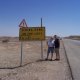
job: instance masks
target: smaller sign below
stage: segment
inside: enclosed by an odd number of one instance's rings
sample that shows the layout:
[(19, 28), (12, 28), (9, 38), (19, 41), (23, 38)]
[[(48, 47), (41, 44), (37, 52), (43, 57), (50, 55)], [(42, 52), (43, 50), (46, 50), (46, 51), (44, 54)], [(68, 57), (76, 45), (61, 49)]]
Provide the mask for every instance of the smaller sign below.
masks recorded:
[(20, 24), (19, 27), (28, 27), (26, 23), (25, 19), (23, 19)]

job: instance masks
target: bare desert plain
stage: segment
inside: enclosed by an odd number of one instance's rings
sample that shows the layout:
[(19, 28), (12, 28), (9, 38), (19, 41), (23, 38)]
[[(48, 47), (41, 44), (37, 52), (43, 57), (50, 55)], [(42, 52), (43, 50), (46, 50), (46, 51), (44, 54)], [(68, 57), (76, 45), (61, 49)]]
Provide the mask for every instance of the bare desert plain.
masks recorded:
[[(60, 43), (61, 43), (60, 50), (60, 54), (61, 58), (60, 61), (54, 61), (55, 57), (56, 59), (55, 53), (54, 51), (53, 61), (45, 61), (44, 59), (46, 58), (47, 52), (47, 48), (46, 41), (47, 40), (43, 41), (43, 59), (42, 61), (41, 58), (41, 41), (29, 41), (23, 42), (22, 57), (22, 66), (20, 66), (21, 56), (21, 42), (17, 41), (19, 40), (12, 40), (14, 39), (11, 40), (7, 42), (2, 42), (2, 39), (0, 42), (0, 80), (71, 80), (71, 76), (69, 70), (69, 69), (66, 58), (64, 48), (61, 40)], [(50, 59), (50, 56), (49, 57)]]

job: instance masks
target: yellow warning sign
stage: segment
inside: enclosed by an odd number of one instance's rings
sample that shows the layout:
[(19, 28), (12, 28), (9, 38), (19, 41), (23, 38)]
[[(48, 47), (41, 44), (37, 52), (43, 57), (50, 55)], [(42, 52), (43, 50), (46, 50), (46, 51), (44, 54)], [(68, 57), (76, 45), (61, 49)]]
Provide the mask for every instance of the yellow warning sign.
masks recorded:
[(45, 27), (27, 27), (29, 28), (25, 27), (21, 27), (23, 28), (20, 28), (19, 33), (19, 40), (22, 41), (26, 41), (29, 40), (27, 41), (32, 40), (45, 40)]

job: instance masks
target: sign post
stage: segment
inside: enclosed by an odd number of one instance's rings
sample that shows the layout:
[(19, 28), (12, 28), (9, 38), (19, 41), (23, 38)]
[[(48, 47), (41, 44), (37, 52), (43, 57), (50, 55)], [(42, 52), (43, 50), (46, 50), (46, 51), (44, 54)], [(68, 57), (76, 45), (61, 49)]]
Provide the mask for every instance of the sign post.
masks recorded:
[(20, 62), (20, 66), (22, 66), (22, 60), (23, 46), (23, 41), (41, 41), (41, 58), (43, 61), (43, 40), (45, 40), (45, 27), (42, 26), (42, 17), (41, 19), (41, 26), (39, 27), (27, 27), (27, 25), (24, 19), (23, 21), (22, 21), (19, 26), (20, 27), (19, 32), (19, 41), (21, 41), (21, 53)]
[[(43, 41), (41, 39), (41, 58), (43, 61)], [(41, 28), (42, 26), (42, 17), (41, 19)]]
[(20, 60), (21, 58), (20, 62), (20, 66), (22, 66), (22, 58), (23, 46), (23, 42), (21, 40), (21, 56)]
[[(20, 24), (20, 26), (19, 24), (20, 29), (24, 27), (28, 27), (27, 26), (25, 19), (23, 19)], [(20, 66), (22, 66), (22, 60), (23, 48), (23, 41), (21, 41), (21, 51), (20, 62)], [(20, 36), (20, 31), (19, 33), (19, 38)]]

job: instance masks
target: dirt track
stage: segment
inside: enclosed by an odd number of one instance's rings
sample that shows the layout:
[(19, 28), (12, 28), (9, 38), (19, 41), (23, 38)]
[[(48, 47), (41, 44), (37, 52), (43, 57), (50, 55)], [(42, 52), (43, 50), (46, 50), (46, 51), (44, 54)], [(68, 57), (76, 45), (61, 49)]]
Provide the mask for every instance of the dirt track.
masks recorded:
[[(41, 54), (40, 43), (42, 42), (33, 41), (35, 42), (24, 42), (23, 45), (23, 64), (22, 64), (23, 66), (22, 67), (17, 67), (20, 65), (20, 42), (14, 42), (4, 43), (0, 43), (0, 68), (4, 68), (4, 69), (1, 69), (0, 70), (0, 76), (1, 80), (71, 80), (70, 74), (68, 70), (68, 66), (66, 60), (65, 54), (64, 53), (64, 49), (62, 43), (61, 44), (60, 52), (61, 58), (61, 60), (59, 61), (39, 61), (41, 58)], [(47, 50), (46, 42), (44, 40), (43, 45), (43, 57), (46, 58), (46, 54)], [(14, 67), (18, 68), (10, 69), (5, 69), (6, 68), (10, 68), (10, 67)], [(55, 52), (54, 55), (53, 59), (55, 59)]]

